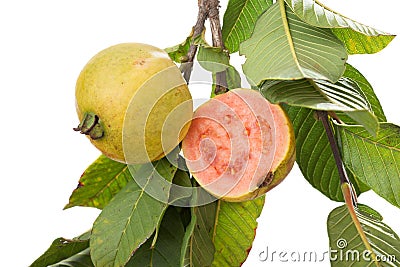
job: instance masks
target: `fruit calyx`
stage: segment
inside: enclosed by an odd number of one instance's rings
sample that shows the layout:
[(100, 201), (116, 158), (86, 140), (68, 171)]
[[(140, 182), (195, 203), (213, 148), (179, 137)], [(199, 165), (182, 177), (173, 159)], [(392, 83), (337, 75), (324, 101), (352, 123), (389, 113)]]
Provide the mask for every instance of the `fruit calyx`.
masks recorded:
[(78, 131), (82, 134), (88, 135), (91, 139), (96, 140), (102, 138), (104, 135), (104, 130), (100, 122), (100, 118), (95, 114), (90, 112), (86, 112), (84, 115), (82, 120), (79, 125), (75, 128), (73, 128), (74, 131)]

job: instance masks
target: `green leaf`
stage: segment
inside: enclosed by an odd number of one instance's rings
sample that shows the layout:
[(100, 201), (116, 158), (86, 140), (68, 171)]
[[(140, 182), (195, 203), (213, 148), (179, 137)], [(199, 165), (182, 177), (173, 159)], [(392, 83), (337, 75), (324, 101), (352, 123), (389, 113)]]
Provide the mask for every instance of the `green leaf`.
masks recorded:
[[(321, 122), (315, 119), (313, 110), (305, 108), (289, 106), (283, 106), (292, 122), (296, 138), (296, 161), (305, 179), (316, 189), (332, 200), (337, 201), (344, 201), (341, 190), (338, 172), (332, 152), (323, 126)], [(353, 184), (357, 194), (369, 190), (362, 184), (357, 177), (353, 177), (351, 172), (347, 171), (349, 178)]]
[[(226, 70), (226, 78), (227, 86), (229, 90), (237, 88), (241, 88), (241, 77), (239, 73), (236, 69), (236, 68), (231, 65), (230, 64)], [(214, 73), (212, 74), (213, 82), (211, 94), (211, 98), (215, 97), (216, 78), (216, 74)]]
[(400, 240), (397, 234), (388, 226), (382, 222), (382, 217), (375, 211), (369, 207), (362, 205), (355, 209), (356, 215), (367, 238), (367, 242), (371, 245), (373, 251), (376, 255), (379, 262), (373, 260), (373, 256), (369, 253), (364, 244), (361, 237), (358, 232), (346, 205), (343, 205), (333, 210), (329, 215), (327, 224), (328, 228), (328, 232), (331, 251), (331, 266), (337, 267), (348, 266), (360, 267), (371, 266), (400, 266)]
[(378, 131), (379, 125), (377, 119), (371, 111), (371, 108), (367, 99), (363, 92), (357, 83), (348, 78), (342, 78), (334, 84), (323, 80), (315, 80), (307, 79), (291, 81), (279, 80), (273, 80), (264, 82), (260, 89), (264, 96), (273, 103), (279, 103), (283, 102), (293, 106), (307, 107), (311, 109), (333, 111), (341, 111), (366, 128), (370, 132), (374, 134)]
[(211, 47), (211, 46), (206, 40), (205, 34), (205, 30), (203, 30), (203, 32), (201, 34), (194, 38), (192, 42), (196, 45), (199, 46)]
[(90, 248), (88, 248), (56, 264), (48, 266), (49, 267), (94, 267), (94, 266), (91, 260), (90, 253)]
[(197, 218), (193, 211), (193, 207), (191, 207), (190, 210), (191, 212), (189, 224), (187, 225), (185, 229), (185, 233), (182, 240), (181, 255), (180, 265), (178, 266), (191, 266), (192, 258), (192, 252), (190, 246), (190, 242), (192, 239), (192, 235), (194, 231), (195, 225), (196, 227)]
[[(322, 124), (314, 118), (314, 113), (311, 109), (296, 107), (284, 106), (293, 124), (296, 137), (296, 160), (306, 180), (315, 188), (331, 199), (337, 201), (343, 201), (343, 197), (338, 179), (338, 171)], [(380, 121), (386, 120), (383, 110), (371, 86), (361, 73), (353, 67), (347, 64), (344, 77), (350, 78), (357, 82), (357, 83), (370, 104), (371, 109)], [(352, 173), (347, 167), (347, 173), (355, 188), (358, 194), (370, 189), (361, 182), (359, 178)]]
[(251, 248), (255, 235), (255, 231), (257, 227), (257, 219), (260, 215), (264, 205), (265, 197), (261, 197), (254, 200), (243, 202), (227, 202), (219, 200), (217, 203), (218, 207), (217, 208), (213, 238), (215, 249), (214, 259), (211, 266), (241, 266), (246, 259)]
[(395, 36), (378, 30), (355, 21), (332, 10), (315, 0), (284, 0), (297, 16), (307, 23), (317, 27), (328, 28), (332, 28), (333, 33), (341, 40), (345, 43), (348, 54), (354, 54), (375, 53), (380, 51), (388, 45), (392, 41)]
[(194, 207), (191, 207), (190, 210), (191, 214), (189, 223), (186, 227), (181, 249), (181, 255), (180, 266), (192, 266), (193, 258), (193, 251), (191, 242), (193, 233), (196, 226), (197, 221), (197, 217), (194, 211)]
[(190, 178), (187, 172), (178, 169), (175, 174), (174, 178), (173, 179), (173, 184), (174, 184), (171, 189), (170, 194), (169, 203), (171, 203), (171, 205), (180, 206), (180, 207), (185, 206), (189, 206), (190, 197), (192, 196), (192, 186)]
[(241, 77), (239, 73), (234, 66), (229, 66), (226, 71), (226, 76), (228, 88), (229, 89), (241, 88)]
[(345, 69), (345, 63), (347, 59), (347, 55), (346, 50), (341, 41), (328, 29), (317, 28), (302, 21), (284, 4), (283, 0), (280, 0), (272, 6), (264, 13), (258, 19), (252, 36), (240, 45), (240, 53), (246, 56), (246, 61), (243, 67), (244, 72), (249, 79), (251, 84), (259, 85), (262, 81), (270, 79), (274, 80), (284, 79), (289, 80), (306, 78), (328, 80), (334, 83), (338, 81)]
[(370, 207), (366, 205), (359, 203), (358, 202), (357, 207), (358, 211), (362, 213), (367, 214), (373, 218), (377, 219), (375, 220), (383, 221), (383, 216), (381, 214)]
[(197, 59), (199, 63), (204, 69), (213, 73), (225, 71), (229, 66), (229, 54), (221, 48), (217, 47), (212, 47), (210, 46), (198, 45)]
[[(215, 248), (212, 241), (212, 235), (214, 227), (216, 211), (216, 202), (213, 202), (202, 206), (192, 207), (192, 218), (194, 226), (189, 228), (192, 232), (185, 253), (187, 266), (196, 267), (210, 267), (214, 256)], [(193, 224), (191, 222), (189, 225)]]
[(345, 44), (348, 54), (369, 54), (376, 53), (382, 50), (394, 39), (395, 35), (385, 34), (387, 33), (377, 36), (366, 36), (361, 33), (355, 31), (351, 29), (332, 29), (332, 32)]
[(51, 245), (46, 251), (43, 255), (42, 255), (29, 266), (31, 267), (41, 267), (59, 263), (64, 260), (69, 258), (83, 251), (89, 247), (89, 240), (90, 234), (86, 233), (82, 235), (73, 239), (66, 239), (61, 237), (54, 240)]
[(75, 189), (70, 197), (69, 202), (65, 207), (65, 209), (76, 206), (93, 207), (103, 209), (109, 202), (132, 178), (132, 174), (134, 170), (139, 168), (141, 165), (131, 166), (129, 171), (127, 165), (110, 159), (103, 155), (102, 155), (87, 168), (80, 178), (78, 187)]
[(355, 68), (349, 64), (346, 64), (346, 69), (344, 75), (343, 73), (343, 77), (346, 77), (356, 82), (359, 87), (360, 88), (367, 99), (370, 106), (374, 114), (377, 118), (379, 122), (386, 122), (386, 118), (383, 110), (379, 100), (374, 92), (374, 91), (371, 85), (365, 77)]
[[(135, 175), (135, 181), (131, 180), (110, 202), (103, 210), (93, 225), (92, 235), (90, 240), (91, 254), (92, 259), (96, 266), (122, 266), (130, 259), (131, 253), (150, 237), (158, 225), (162, 215), (167, 207), (167, 202), (169, 195), (169, 187), (167, 186), (172, 179), (176, 171), (176, 167), (171, 164), (164, 158), (154, 163), (154, 168), (148, 166), (147, 164), (142, 166)], [(160, 184), (161, 175), (166, 180), (164, 184)], [(157, 194), (158, 200), (148, 194)], [(137, 184), (146, 181), (141, 187)]]
[(170, 267), (180, 266), (180, 260), (181, 256), (179, 252), (181, 248), (184, 234), (185, 234), (184, 229), (180, 216), (175, 207), (170, 206), (163, 217), (158, 236), (157, 241), (153, 247), (150, 239), (137, 249), (130, 260), (125, 266), (128, 267), (133, 267), (137, 266), (140, 267), (144, 266), (155, 267), (161, 266)]
[(370, 187), (375, 192), (382, 197), (395, 206), (400, 207), (400, 127), (389, 123), (381, 123), (379, 132), (377, 136), (373, 137), (360, 126), (337, 125), (337, 129), (339, 141), (343, 156), (343, 161), (363, 183)]
[(260, 15), (272, 5), (272, 0), (230, 0), (228, 3), (227, 8), (224, 15), (223, 20), (222, 34), (225, 46), (231, 53), (237, 52), (239, 48), (239, 44), (250, 37), (257, 19)]
[(178, 63), (182, 63), (187, 55), (191, 42), (192, 35), (191, 35), (185, 39), (185, 41), (180, 44), (170, 47), (164, 49), (168, 54), (172, 60)]

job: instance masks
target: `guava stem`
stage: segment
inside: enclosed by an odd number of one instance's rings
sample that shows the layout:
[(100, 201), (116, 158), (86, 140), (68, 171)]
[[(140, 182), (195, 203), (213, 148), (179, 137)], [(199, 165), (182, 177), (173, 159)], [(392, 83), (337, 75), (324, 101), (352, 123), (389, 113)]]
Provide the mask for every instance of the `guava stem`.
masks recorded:
[(198, 9), (199, 7), (198, 14), (196, 23), (193, 27), (192, 42), (189, 48), (187, 55), (187, 61), (181, 65), (181, 70), (186, 81), (186, 83), (189, 83), (190, 78), (193, 66), (194, 57), (195, 57), (197, 50), (197, 46), (198, 45), (194, 44), (194, 41), (197, 37), (201, 35), (205, 27), (204, 25), (206, 20), (208, 16), (207, 0), (198, 0)]
[(330, 145), (335, 161), (338, 171), (341, 185), (346, 184), (350, 185), (353, 205), (357, 207), (357, 198), (352, 185), (347, 175), (342, 158), (340, 153), (339, 148), (334, 135), (327, 111), (317, 111), (316, 110), (318, 119), (322, 122), (329, 141)]
[(90, 112), (86, 112), (88, 113), (85, 113), (83, 118), (78, 127), (72, 129), (75, 131), (79, 131), (82, 134), (89, 135), (91, 139), (95, 140), (100, 138), (104, 136), (104, 130), (100, 122), (100, 121), (99, 117), (95, 114)]
[[(223, 42), (221, 26), (219, 12), (219, 0), (198, 0), (198, 7), (199, 7), (197, 19), (195, 26), (193, 27), (192, 42), (190, 46), (187, 54), (185, 57), (185, 63), (181, 63), (181, 70), (186, 81), (189, 84), (191, 73), (193, 68), (193, 64), (194, 58), (197, 52), (197, 45), (193, 43), (196, 38), (202, 34), (205, 28), (204, 23), (209, 17), (213, 44), (214, 47), (219, 47), (225, 49), (224, 43)], [(216, 95), (227, 92), (228, 90), (226, 74), (226, 71), (216, 73), (216, 84), (214, 92)]]
[[(210, 0), (208, 5), (209, 9), (209, 14), (210, 26), (212, 35), (213, 47), (219, 47), (225, 50), (224, 42), (223, 42), (221, 26), (219, 12), (219, 0)], [(227, 81), (226, 76), (226, 71), (216, 73), (216, 84), (214, 92), (216, 95), (224, 93), (228, 91)]]

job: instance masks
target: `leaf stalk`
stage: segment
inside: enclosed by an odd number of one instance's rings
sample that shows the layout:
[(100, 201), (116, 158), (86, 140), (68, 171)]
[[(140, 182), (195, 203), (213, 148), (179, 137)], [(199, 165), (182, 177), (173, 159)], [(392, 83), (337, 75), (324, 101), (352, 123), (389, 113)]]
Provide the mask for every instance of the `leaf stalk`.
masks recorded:
[(323, 111), (317, 110), (317, 115), (318, 119), (322, 122), (324, 128), (333, 154), (338, 171), (341, 185), (348, 184), (350, 187), (351, 196), (352, 202), (354, 206), (357, 206), (357, 198), (352, 185), (347, 175), (338, 146), (332, 128), (328, 113), (327, 111)]
[[(357, 203), (357, 197), (353, 186), (348, 178), (341, 156), (329, 119), (329, 115), (327, 111), (316, 111), (318, 119), (321, 121), (325, 129), (331, 148), (338, 170), (341, 184), (341, 188), (347, 208), (354, 224), (366, 248), (370, 252), (375, 266), (380, 266), (376, 258), (376, 255), (372, 249), (370, 242), (369, 242), (360, 222), (356, 213)], [(336, 114), (332, 115), (336, 117)]]

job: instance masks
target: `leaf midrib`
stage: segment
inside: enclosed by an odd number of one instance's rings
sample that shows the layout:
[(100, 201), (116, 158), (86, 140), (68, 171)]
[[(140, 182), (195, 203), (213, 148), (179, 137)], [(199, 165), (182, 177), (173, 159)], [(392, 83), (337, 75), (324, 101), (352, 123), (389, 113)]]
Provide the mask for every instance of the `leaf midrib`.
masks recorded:
[(304, 78), (306, 76), (303, 71), (298, 60), (297, 55), (295, 50), (293, 41), (289, 26), (288, 21), (286, 10), (286, 5), (284, 0), (279, 0), (279, 5), (282, 21), (282, 22), (287, 39), (290, 51), (296, 66)]
[(219, 215), (218, 217), (220, 211), (221, 201), (222, 200), (217, 200), (217, 205), (215, 215), (215, 219), (212, 237), (212, 242), (215, 243), (216, 231), (219, 219)]

